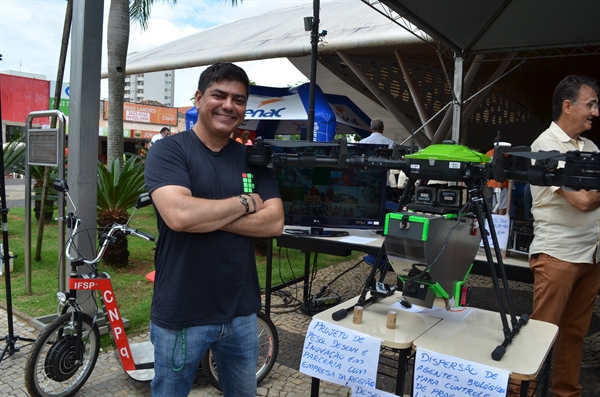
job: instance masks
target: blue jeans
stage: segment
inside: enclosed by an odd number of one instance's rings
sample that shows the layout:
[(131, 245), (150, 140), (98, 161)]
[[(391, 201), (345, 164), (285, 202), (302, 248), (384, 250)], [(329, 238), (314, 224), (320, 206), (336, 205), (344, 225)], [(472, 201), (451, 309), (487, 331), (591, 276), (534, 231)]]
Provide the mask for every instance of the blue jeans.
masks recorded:
[(154, 346), (154, 353), (155, 361), (154, 365), (155, 375), (151, 385), (152, 395), (156, 397), (168, 397), (187, 396), (190, 391), (202, 358), (208, 348), (211, 348), (217, 364), (219, 383), (226, 397), (255, 397), (257, 385), (256, 378), (256, 369), (258, 358), (258, 329), (256, 313), (248, 316), (238, 317), (228, 324), (217, 324), (191, 327), (180, 330), (165, 329), (151, 322), (151, 341)]

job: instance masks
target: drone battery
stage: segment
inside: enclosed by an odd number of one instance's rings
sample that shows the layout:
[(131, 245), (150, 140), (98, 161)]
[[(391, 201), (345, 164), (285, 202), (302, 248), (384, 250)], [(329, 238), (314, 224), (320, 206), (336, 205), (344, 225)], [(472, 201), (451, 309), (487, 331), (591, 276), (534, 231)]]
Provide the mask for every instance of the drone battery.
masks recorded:
[(437, 192), (437, 201), (440, 205), (450, 207), (455, 207), (459, 208), (463, 206), (466, 202), (467, 197), (465, 188), (459, 187), (446, 187), (444, 188), (439, 188)]
[(420, 203), (432, 203), (436, 200), (437, 192), (437, 188), (432, 186), (420, 186), (415, 188), (415, 194), (414, 198), (415, 202)]
[(462, 181), (464, 178), (468, 163), (464, 163), (459, 161), (441, 161), (430, 159), (425, 160), (421, 159), (410, 159), (410, 164), (409, 177), (417, 179), (439, 180), (448, 181)]

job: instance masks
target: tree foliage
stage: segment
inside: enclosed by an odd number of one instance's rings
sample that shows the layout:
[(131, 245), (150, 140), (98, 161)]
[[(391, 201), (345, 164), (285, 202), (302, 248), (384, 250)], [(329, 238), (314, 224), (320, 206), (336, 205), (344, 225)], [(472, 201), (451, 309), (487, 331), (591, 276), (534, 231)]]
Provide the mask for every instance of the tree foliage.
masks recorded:
[[(98, 225), (101, 230), (113, 223), (119, 223), (124, 224), (128, 219), (128, 210), (134, 206), (138, 195), (147, 191), (144, 179), (144, 164), (138, 156), (131, 156), (124, 164), (122, 170), (119, 166), (119, 161), (113, 160), (106, 168), (100, 161), (98, 168), (98, 192), (97, 199)], [(127, 240), (126, 236), (118, 236), (115, 244), (108, 247), (103, 259), (106, 264), (116, 267), (122, 267), (128, 264), (129, 253)]]

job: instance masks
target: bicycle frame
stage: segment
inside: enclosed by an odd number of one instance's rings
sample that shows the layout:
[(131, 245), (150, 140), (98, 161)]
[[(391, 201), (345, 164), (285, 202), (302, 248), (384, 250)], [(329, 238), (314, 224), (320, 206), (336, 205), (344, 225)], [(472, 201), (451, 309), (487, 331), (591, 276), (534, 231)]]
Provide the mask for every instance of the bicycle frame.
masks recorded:
[[(144, 364), (138, 367), (134, 361), (129, 342), (127, 337), (110, 278), (109, 274), (103, 273), (97, 278), (88, 278), (78, 275), (69, 277), (69, 300), (71, 306), (78, 307), (77, 303), (72, 303), (72, 299), (76, 299), (76, 290), (93, 291), (100, 291), (100, 301), (102, 306), (102, 310), (107, 321), (106, 325), (110, 336), (118, 351), (122, 366), (126, 372), (141, 369), (148, 369), (154, 367)], [(77, 262), (72, 262), (72, 267), (76, 270)]]
[[(110, 275), (106, 273), (98, 273), (95, 266), (103, 256), (110, 242), (114, 240), (117, 233), (121, 232), (127, 235), (135, 235), (150, 241), (156, 240), (154, 236), (129, 227), (129, 223), (138, 209), (150, 205), (151, 201), (148, 194), (143, 194), (138, 197), (134, 211), (125, 225), (113, 224), (107, 234), (101, 234), (102, 243), (95, 258), (89, 261), (80, 256), (71, 256), (71, 250), (73, 243), (73, 238), (78, 231), (81, 221), (75, 214), (75, 210), (66, 216), (68, 226), (71, 230), (71, 237), (68, 241), (64, 254), (71, 260), (71, 271), (69, 279), (69, 291), (65, 294), (68, 300), (63, 302), (64, 306), (74, 308), (76, 312), (82, 312), (77, 300), (77, 291), (99, 291), (102, 310), (106, 321), (106, 326), (110, 337), (118, 352), (123, 369), (131, 376), (133, 371), (154, 368), (153, 362), (139, 364), (135, 363), (133, 353), (127, 337), (112, 285)], [(53, 186), (60, 191), (64, 191), (69, 199), (68, 188), (63, 180), (56, 180)], [(78, 274), (77, 268), (83, 265), (93, 265), (91, 272), (86, 274)], [(81, 319), (79, 315), (77, 319), (79, 330), (81, 327)], [(95, 313), (92, 323), (96, 324), (97, 318)], [(76, 205), (71, 200), (74, 210)], [(80, 349), (79, 344), (76, 349)]]
[[(71, 261), (71, 271), (69, 276), (68, 291), (56, 293), (61, 306), (57, 318), (45, 327), (31, 349), (25, 368), (25, 384), (30, 395), (37, 397), (72, 397), (86, 382), (94, 369), (100, 349), (100, 336), (98, 328), (99, 304), (104, 315), (108, 332), (119, 356), (122, 368), (128, 376), (137, 381), (149, 381), (154, 377), (153, 348), (150, 341), (130, 344), (127, 336), (110, 277), (107, 273), (98, 273), (96, 265), (102, 258), (109, 244), (113, 243), (119, 234), (127, 236), (133, 235), (153, 242), (156, 237), (129, 226), (131, 220), (138, 209), (152, 204), (148, 193), (138, 196), (134, 211), (125, 224), (114, 223), (101, 232), (98, 238), (100, 245), (98, 252), (92, 259), (85, 259), (75, 244), (75, 238), (83, 221), (76, 215), (76, 208), (69, 194), (66, 181), (58, 179), (52, 185), (57, 191), (65, 193), (74, 209), (63, 218), (71, 231), (63, 254)], [(96, 292), (91, 292), (95, 305), (94, 312), (92, 317), (83, 311), (78, 302), (78, 291), (98, 291), (100, 303), (96, 299)], [(79, 266), (89, 265), (89, 272), (78, 274)]]

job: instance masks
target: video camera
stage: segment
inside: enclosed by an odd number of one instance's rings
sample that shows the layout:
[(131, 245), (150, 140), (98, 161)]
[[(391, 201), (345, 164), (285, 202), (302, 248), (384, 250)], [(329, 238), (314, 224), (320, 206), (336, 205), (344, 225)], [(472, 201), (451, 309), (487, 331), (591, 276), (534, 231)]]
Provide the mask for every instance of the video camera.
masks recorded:
[[(509, 179), (539, 186), (562, 186), (568, 189), (600, 190), (600, 153), (592, 152), (569, 151), (565, 153), (553, 152), (531, 152), (529, 147), (496, 146), (493, 160), (482, 154), (450, 141), (433, 145), (415, 153), (405, 155), (406, 148), (402, 147), (395, 150), (379, 150), (376, 157), (348, 156), (348, 142), (344, 139), (335, 140), (330, 143), (257, 139), (255, 145), (247, 147), (247, 160), (249, 164), (266, 165), (293, 166), (310, 168), (321, 167), (363, 169), (401, 170), (410, 178), (424, 180), (434, 179), (451, 182), (463, 182), (467, 179), (486, 182), (491, 179), (501, 182)], [(280, 147), (311, 148), (322, 146), (332, 147), (331, 155), (319, 156), (308, 150), (297, 154), (273, 152), (272, 146)]]

